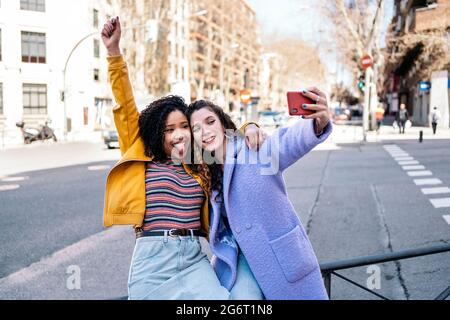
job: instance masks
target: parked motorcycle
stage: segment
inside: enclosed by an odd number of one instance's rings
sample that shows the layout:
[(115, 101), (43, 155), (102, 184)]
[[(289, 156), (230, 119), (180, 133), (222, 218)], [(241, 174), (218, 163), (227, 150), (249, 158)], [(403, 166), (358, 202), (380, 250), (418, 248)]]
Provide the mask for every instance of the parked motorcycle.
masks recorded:
[(54, 142), (58, 142), (55, 134), (53, 130), (48, 125), (49, 121), (46, 121), (45, 124), (40, 126), (40, 128), (25, 128), (25, 123), (22, 121), (16, 123), (16, 126), (21, 129), (21, 131), (23, 135), (24, 143), (26, 144), (30, 144), (35, 141), (53, 139)]

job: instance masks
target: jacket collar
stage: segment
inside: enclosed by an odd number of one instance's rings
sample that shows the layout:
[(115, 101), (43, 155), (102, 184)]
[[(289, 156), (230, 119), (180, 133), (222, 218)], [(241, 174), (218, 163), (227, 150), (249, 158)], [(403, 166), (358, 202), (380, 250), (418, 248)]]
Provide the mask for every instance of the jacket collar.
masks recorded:
[(223, 188), (224, 198), (225, 203), (228, 203), (229, 190), (235, 166), (237, 161), (238, 155), (242, 148), (243, 140), (237, 137), (234, 137), (227, 140), (227, 150), (225, 162), (224, 167)]

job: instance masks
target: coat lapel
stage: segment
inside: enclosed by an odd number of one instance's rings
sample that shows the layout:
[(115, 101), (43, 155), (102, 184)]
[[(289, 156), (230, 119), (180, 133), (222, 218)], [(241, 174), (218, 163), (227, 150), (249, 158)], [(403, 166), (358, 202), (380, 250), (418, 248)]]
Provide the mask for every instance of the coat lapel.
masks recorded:
[(228, 209), (228, 196), (229, 194), (231, 181), (236, 163), (239, 151), (241, 147), (241, 141), (235, 137), (235, 138), (228, 140), (227, 147), (227, 154), (224, 167), (223, 187), (224, 199), (226, 208)]

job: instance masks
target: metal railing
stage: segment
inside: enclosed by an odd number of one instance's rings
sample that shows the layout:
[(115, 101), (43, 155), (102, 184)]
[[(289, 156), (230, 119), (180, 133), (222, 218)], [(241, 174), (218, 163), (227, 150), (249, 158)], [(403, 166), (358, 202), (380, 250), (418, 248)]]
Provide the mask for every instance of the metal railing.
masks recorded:
[[(348, 269), (381, 263), (413, 258), (446, 252), (450, 252), (450, 244), (445, 244), (443, 245), (439, 245), (423, 248), (411, 249), (390, 253), (365, 256), (358, 257), (344, 260), (320, 263), (320, 266), (325, 285), (328, 295), (331, 300), (331, 276), (333, 275), (346, 281), (378, 297), (389, 301), (390, 299), (370, 289), (365, 287), (350, 279), (340, 274), (336, 273), (337, 270), (343, 270)], [(444, 300), (450, 296), (450, 285), (445, 290), (436, 297), (435, 300)]]

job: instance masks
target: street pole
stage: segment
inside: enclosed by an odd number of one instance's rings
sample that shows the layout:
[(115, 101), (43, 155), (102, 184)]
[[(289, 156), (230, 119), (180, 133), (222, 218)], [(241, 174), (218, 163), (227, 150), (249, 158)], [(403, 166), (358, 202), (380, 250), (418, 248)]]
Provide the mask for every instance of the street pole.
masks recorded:
[(66, 76), (68, 64), (74, 52), (79, 46), (80, 44), (90, 37), (99, 33), (100, 32), (96, 31), (87, 35), (77, 42), (70, 52), (66, 60), (63, 71), (63, 90), (61, 98), (63, 102), (64, 108), (63, 112), (64, 114), (64, 121), (63, 126), (64, 136), (64, 140), (67, 141), (67, 135), (68, 131), (67, 124), (67, 99), (66, 80)]
[[(87, 39), (102, 32), (98, 30), (87, 35), (80, 39), (72, 48), (65, 62), (63, 73), (63, 89), (61, 99), (63, 102), (63, 110), (64, 116), (63, 114), (64, 120), (63, 126), (64, 136), (64, 140), (67, 140), (68, 129), (67, 126), (67, 98), (66, 77), (68, 65), (73, 54), (78, 47)], [(123, 30), (121, 31), (134, 29), (139, 28), (147, 28), (147, 24), (139, 24), (121, 29)]]
[(368, 67), (365, 72), (365, 82), (364, 99), (363, 120), (363, 141), (366, 142), (367, 140), (367, 132), (369, 129), (369, 119), (370, 105), (372, 92), (372, 84), (371, 86), (373, 72), (372, 67)]

